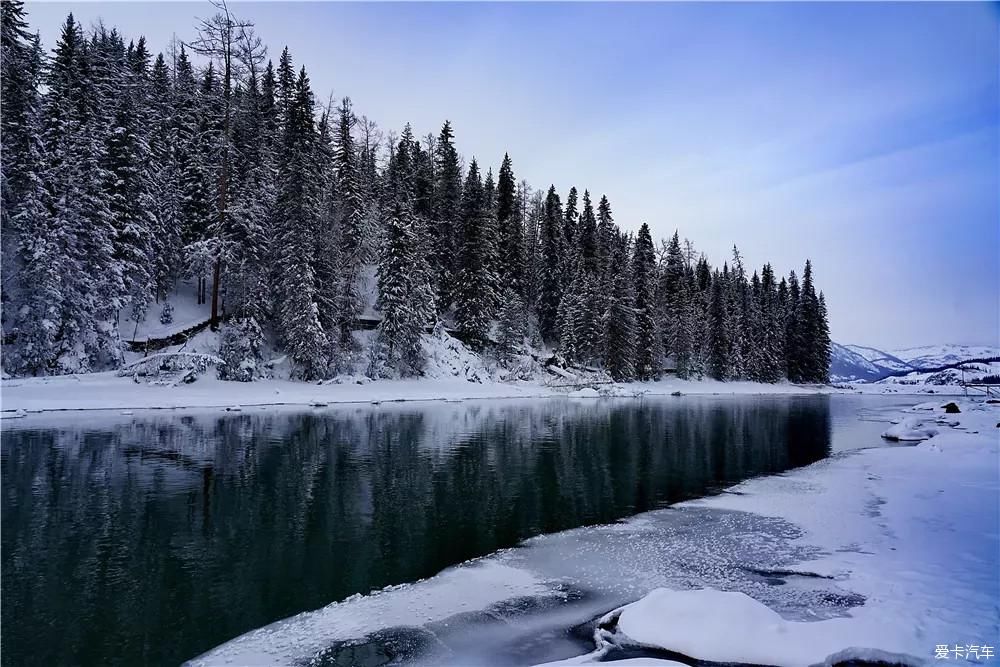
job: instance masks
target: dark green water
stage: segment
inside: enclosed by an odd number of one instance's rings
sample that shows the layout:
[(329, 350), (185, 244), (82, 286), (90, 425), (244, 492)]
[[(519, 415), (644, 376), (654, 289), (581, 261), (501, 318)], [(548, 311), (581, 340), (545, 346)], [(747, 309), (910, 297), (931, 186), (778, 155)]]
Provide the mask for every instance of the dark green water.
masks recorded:
[(761, 398), (616, 400), (562, 400), (350, 408), (299, 413), (264, 411), (191, 415), (156, 412), (47, 422), (35, 416), (4, 429), (2, 440), (2, 662), (6, 665), (175, 665), (254, 627), (355, 594), (432, 575), (444, 567), (515, 544), (528, 536), (617, 519), (702, 494), (745, 478), (810, 463), (829, 454), (837, 410), (829, 397)]

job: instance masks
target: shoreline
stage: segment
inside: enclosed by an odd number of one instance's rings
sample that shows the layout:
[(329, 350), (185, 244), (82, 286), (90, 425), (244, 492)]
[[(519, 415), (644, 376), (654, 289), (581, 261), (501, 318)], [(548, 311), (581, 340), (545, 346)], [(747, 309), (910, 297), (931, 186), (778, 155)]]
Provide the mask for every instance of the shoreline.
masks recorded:
[(141, 383), (108, 372), (90, 374), (4, 380), (0, 385), (0, 418), (9, 419), (30, 414), (58, 412), (204, 409), (237, 410), (246, 408), (309, 407), (415, 402), (454, 402), (492, 399), (593, 398), (641, 398), (645, 396), (698, 395), (766, 396), (770, 395), (867, 394), (894, 396), (961, 396), (959, 387), (926, 387), (932, 391), (899, 391), (897, 386), (867, 385), (849, 388), (826, 385), (765, 384), (744, 381), (684, 380), (673, 378), (647, 382), (618, 383), (573, 391), (566, 387), (548, 386), (535, 382), (473, 382), (460, 378), (428, 378), (318, 384), (274, 379), (246, 383), (223, 381), (205, 376), (188, 385), (164, 385)]

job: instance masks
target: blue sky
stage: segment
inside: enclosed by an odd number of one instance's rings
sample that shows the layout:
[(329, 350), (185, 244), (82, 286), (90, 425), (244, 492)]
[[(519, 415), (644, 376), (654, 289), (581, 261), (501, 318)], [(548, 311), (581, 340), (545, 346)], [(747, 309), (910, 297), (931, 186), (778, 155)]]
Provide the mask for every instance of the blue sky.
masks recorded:
[[(665, 3), (363, 4), (271, 2), (231, 4), (238, 15), (253, 20), (275, 59), (285, 43), (310, 73), (318, 99), (350, 94), (357, 110), (396, 132), (408, 121), (418, 134), (436, 133), (445, 117), (453, 121), (461, 153), (495, 167), (508, 150), (518, 176), (541, 188), (553, 183), (564, 195), (571, 185), (610, 197), (617, 221), (629, 229), (647, 221), (657, 237), (679, 230), (719, 264), (735, 242), (753, 266), (770, 260), (781, 273), (800, 266), (807, 256), (813, 260), (819, 285), (827, 294), (834, 340), (894, 348), (936, 342), (999, 343), (1000, 319), (1000, 12), (994, 3)], [(68, 10), (87, 26), (101, 17), (130, 36), (145, 34), (153, 49), (165, 48), (172, 35), (190, 39), (196, 17), (212, 13), (208, 3), (30, 3), (28, 18), (50, 48)]]

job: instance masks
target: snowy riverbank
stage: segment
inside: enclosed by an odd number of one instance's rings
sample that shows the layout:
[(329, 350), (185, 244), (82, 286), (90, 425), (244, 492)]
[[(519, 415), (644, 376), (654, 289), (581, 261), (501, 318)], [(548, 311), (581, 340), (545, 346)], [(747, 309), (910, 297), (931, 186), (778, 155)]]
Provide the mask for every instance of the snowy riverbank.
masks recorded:
[[(554, 655), (537, 644), (566, 643), (567, 629), (598, 617), (604, 620), (594, 632), (595, 651), (562, 662), (575, 665), (638, 654), (640, 661), (619, 664), (662, 664), (679, 654), (706, 661), (802, 666), (837, 658), (892, 656), (892, 661), (915, 665), (933, 661), (938, 646), (993, 646), (1000, 643), (1000, 620), (995, 600), (1000, 599), (1000, 429), (1000, 405), (960, 401), (961, 414), (945, 414), (938, 401), (910, 408), (898, 418), (934, 423), (941, 433), (917, 445), (867, 449), (833, 457), (788, 473), (749, 480), (720, 495), (641, 514), (616, 524), (586, 527), (533, 538), (521, 546), (448, 569), (427, 580), (352, 597), (245, 634), (197, 658), (192, 664), (300, 664), (323, 657), (335, 661), (339, 652), (386, 640), (432, 646), (425, 664), (457, 664), (475, 653), (450, 654), (450, 646), (478, 645), (478, 655), (492, 656), (511, 643), (535, 647), (531, 655)], [(695, 623), (698, 632), (679, 632)]]
[(534, 382), (471, 382), (463, 378), (427, 378), (404, 380), (388, 380), (318, 384), (276, 379), (262, 380), (250, 383), (226, 382), (204, 376), (191, 384), (170, 385), (141, 382), (109, 373), (4, 380), (0, 387), (0, 408), (6, 418), (22, 412), (81, 410), (109, 410), (243, 407), (289, 405), (307, 406), (323, 404), (514, 398), (534, 398), (564, 396), (580, 398), (606, 396), (624, 397), (669, 395), (677, 392), (694, 395), (729, 395), (809, 394), (843, 392), (885, 393), (877, 384), (846, 390), (828, 386), (739, 382), (721, 382), (709, 379), (689, 381), (671, 378), (659, 381), (604, 385), (576, 390)]

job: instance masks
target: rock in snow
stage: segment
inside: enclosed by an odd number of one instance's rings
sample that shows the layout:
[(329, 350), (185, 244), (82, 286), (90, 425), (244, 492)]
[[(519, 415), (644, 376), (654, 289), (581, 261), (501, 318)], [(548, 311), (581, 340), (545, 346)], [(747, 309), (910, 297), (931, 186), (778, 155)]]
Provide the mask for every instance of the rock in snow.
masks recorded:
[(938, 433), (938, 429), (931, 426), (925, 426), (921, 420), (914, 418), (910, 418), (901, 421), (900, 423), (894, 425), (882, 433), (882, 437), (888, 440), (897, 441), (918, 441), (925, 440), (934, 436)]

